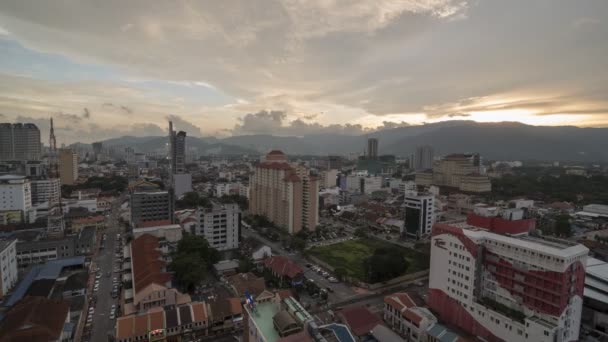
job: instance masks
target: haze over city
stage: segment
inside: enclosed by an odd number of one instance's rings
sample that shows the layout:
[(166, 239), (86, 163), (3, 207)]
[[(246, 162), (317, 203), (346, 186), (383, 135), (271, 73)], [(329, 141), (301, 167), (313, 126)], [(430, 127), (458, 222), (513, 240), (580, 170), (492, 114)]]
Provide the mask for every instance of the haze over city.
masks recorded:
[(600, 127), (608, 126), (608, 70), (606, 66), (608, 27), (606, 1), (453, 1), (449, 0), (405, 1), (236, 1), (232, 2), (150, 1), (110, 1), (46, 2), (11, 0), (0, 3), (0, 122), (35, 122), (47, 137), (49, 116), (54, 116), (59, 143), (88, 142), (126, 135), (145, 136), (166, 136), (166, 121), (171, 118), (178, 129), (187, 131), (189, 136), (218, 136), (261, 134), (299, 136), (323, 133), (358, 135), (380, 129), (458, 119), (482, 122), (513, 121), (534, 125), (568, 125)]

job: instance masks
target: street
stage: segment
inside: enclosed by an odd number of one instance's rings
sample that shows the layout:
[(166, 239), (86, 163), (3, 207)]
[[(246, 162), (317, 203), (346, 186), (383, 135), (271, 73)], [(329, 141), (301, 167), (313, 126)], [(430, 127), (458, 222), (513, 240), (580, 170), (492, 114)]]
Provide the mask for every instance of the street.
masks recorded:
[[(110, 310), (113, 303), (118, 308), (118, 299), (113, 299), (111, 295), (113, 284), (113, 278), (118, 278), (120, 282), (121, 275), (113, 272), (115, 257), (115, 249), (117, 244), (116, 237), (116, 233), (122, 233), (118, 220), (120, 207), (122, 200), (122, 196), (113, 203), (111, 212), (108, 218), (107, 216), (105, 235), (106, 233), (105, 248), (99, 251), (98, 255), (93, 261), (100, 270), (101, 277), (98, 291), (92, 294), (97, 298), (90, 341), (97, 342), (103, 342), (108, 341), (108, 335), (114, 335), (115, 321), (110, 319)], [(118, 309), (115, 314), (119, 316)], [(110, 277), (105, 275), (110, 272)], [(86, 342), (86, 337), (82, 339)]]
[(259, 235), (258, 233), (251, 229), (243, 229), (242, 232), (243, 237), (253, 237), (271, 248), (276, 255), (284, 255), (289, 257), (295, 262), (304, 270), (304, 274), (307, 279), (311, 279), (315, 281), (319, 287), (324, 288), (330, 287), (335, 292), (327, 294), (329, 302), (337, 302), (346, 300), (358, 295), (351, 287), (341, 282), (339, 283), (331, 283), (325, 278), (305, 266), (309, 262), (299, 253), (289, 253), (281, 248), (280, 242), (273, 242)]

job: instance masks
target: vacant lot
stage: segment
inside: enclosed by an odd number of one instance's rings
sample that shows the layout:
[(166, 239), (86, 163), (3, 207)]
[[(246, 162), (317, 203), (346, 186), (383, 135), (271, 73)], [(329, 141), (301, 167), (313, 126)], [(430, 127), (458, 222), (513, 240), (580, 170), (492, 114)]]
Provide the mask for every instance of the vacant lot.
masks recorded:
[(427, 269), (429, 266), (429, 257), (419, 252), (392, 244), (375, 239), (368, 238), (366, 239), (351, 240), (331, 245), (312, 248), (307, 252), (323, 261), (335, 268), (344, 268), (350, 277), (354, 277), (361, 280), (365, 279), (363, 265), (364, 261), (371, 256), (377, 248), (384, 247), (390, 247), (397, 248), (402, 252), (410, 264), (406, 273), (412, 273)]

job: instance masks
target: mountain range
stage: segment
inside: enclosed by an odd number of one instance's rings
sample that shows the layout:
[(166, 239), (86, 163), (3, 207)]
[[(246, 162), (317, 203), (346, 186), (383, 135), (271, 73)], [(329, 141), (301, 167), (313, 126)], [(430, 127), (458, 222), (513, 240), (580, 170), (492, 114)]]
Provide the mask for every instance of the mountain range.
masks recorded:
[[(301, 136), (246, 135), (223, 138), (208, 137), (204, 138), (187, 137), (187, 148), (195, 147), (203, 154), (255, 154), (263, 153), (271, 149), (282, 149), (286, 154), (309, 155), (343, 155), (351, 153), (363, 153), (367, 138), (373, 137), (379, 139), (379, 153), (401, 156), (410, 156), (414, 151), (416, 146), (426, 144), (433, 146), (437, 155), (462, 152), (480, 152), (486, 159), (499, 160), (534, 160), (590, 162), (595, 161), (608, 161), (608, 128), (583, 128), (571, 126), (532, 126), (515, 122), (483, 123), (472, 121), (447, 121), (444, 122), (382, 130), (360, 136), (346, 135), (324, 134)], [(164, 148), (167, 142), (167, 137), (140, 137), (126, 136), (103, 141), (104, 146), (132, 146), (136, 151), (149, 152)]]

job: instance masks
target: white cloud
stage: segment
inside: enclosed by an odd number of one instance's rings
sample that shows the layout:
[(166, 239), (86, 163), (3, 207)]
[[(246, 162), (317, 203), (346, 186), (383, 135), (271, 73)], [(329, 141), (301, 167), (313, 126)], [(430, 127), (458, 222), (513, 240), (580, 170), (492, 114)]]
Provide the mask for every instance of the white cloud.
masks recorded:
[[(43, 80), (38, 84), (32, 80), (0, 84), (0, 109), (13, 117), (22, 111), (47, 115), (51, 112), (81, 113), (83, 108), (91, 109), (91, 121), (104, 115), (104, 122), (96, 121), (101, 126), (124, 120), (128, 126), (141, 121), (164, 127), (167, 113), (173, 113), (208, 134), (238, 125), (234, 131), (261, 131), (277, 124), (273, 119), (253, 117), (257, 121), (271, 126), (257, 127), (236, 120), (244, 114), (275, 109), (285, 113), (279, 128), (283, 133), (320, 132), (335, 124), (334, 131), (359, 124), (363, 130), (389, 122), (420, 122), (465, 113), (473, 107), (462, 104), (463, 99), (494, 97), (515, 91), (527, 90), (529, 102), (540, 102), (557, 83), (561, 87), (559, 94), (569, 99), (568, 109), (594, 101), (608, 91), (605, 63), (607, 24), (594, 18), (608, 11), (608, 1), (580, 4), (565, 0), (545, 2), (438, 0), (285, 0), (184, 1), (138, 0), (126, 2), (118, 0), (70, 2), (7, 0), (0, 4), (1, 31), (10, 32), (10, 37), (31, 49), (66, 56), (72, 61), (110, 66), (126, 80), (160, 80), (188, 86), (196, 91), (198, 87), (212, 88), (233, 98), (235, 103), (210, 106), (188, 103), (179, 93), (162, 98), (136, 87), (96, 82), (85, 84), (56, 83), (54, 90)], [(313, 120), (298, 120), (298, 113), (324, 113)], [(571, 27), (590, 27), (595, 34), (582, 34)], [(107, 102), (114, 107), (96, 108)]]

